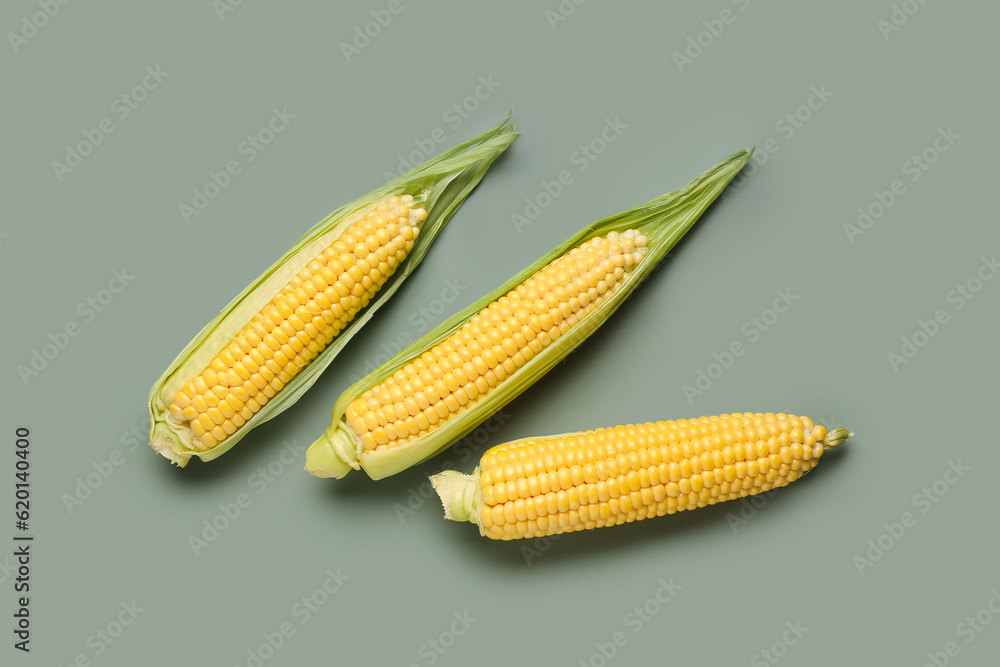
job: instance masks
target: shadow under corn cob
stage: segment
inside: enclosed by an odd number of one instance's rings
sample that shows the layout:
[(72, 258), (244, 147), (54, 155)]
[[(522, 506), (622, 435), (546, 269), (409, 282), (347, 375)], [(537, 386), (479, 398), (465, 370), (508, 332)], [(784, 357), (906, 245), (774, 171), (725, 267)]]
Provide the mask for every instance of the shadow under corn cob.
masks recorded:
[(155, 384), (149, 394), (150, 444), (156, 451), (182, 467), (192, 456), (211, 461), (226, 452), (252, 429), (288, 408), (311, 386), (349, 340), (387, 300), (424, 257), (431, 243), (499, 156), (517, 136), (508, 116), (505, 120), (337, 210), (315, 225), (281, 258), (225, 308), (181, 352)]
[(500, 287), (433, 330), (348, 389), (334, 404), (332, 426), (307, 451), (306, 470), (317, 476), (339, 478), (354, 469), (363, 469), (373, 480), (389, 476), (429, 458), (462, 437), (550, 370), (603, 323), (678, 241), (746, 163), (752, 152), (745, 149), (716, 164), (680, 191), (670, 193), (585, 228)]

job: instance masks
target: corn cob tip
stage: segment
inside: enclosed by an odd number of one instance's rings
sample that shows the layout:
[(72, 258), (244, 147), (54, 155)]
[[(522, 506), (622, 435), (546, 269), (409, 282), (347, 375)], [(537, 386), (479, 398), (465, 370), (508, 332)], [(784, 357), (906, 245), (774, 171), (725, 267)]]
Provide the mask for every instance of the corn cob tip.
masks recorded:
[(854, 436), (854, 433), (846, 428), (841, 427), (831, 431), (823, 438), (823, 444), (825, 449), (830, 449), (836, 447), (844, 442)]
[(318, 477), (325, 478), (341, 479), (353, 469), (361, 469), (358, 460), (358, 444), (355, 438), (351, 437), (343, 427), (342, 422), (327, 429), (322, 436), (307, 449), (305, 470)]
[(431, 484), (441, 500), (444, 509), (445, 519), (462, 522), (466, 521), (478, 524), (479, 489), (477, 469), (471, 476), (452, 470), (444, 471), (429, 478)]

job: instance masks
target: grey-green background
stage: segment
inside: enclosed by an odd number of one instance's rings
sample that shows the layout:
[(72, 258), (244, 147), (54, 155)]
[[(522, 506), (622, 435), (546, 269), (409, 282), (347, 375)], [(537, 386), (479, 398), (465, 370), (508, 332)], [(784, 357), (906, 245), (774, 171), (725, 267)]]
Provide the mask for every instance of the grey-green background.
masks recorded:
[[(1000, 247), (991, 189), (996, 172), (995, 3), (899, 1), (892, 32), (893, 2), (530, 2), (482, 3), (412, 0), (347, 3), (51, 3), (17, 0), (0, 9), (4, 98), (0, 280), (4, 285), (2, 540), (13, 544), (14, 428), (31, 427), (32, 653), (13, 650), (13, 546), (0, 549), (4, 665), (236, 664), (299, 665), (327, 662), (386, 665), (617, 664), (921, 664), (950, 647), (950, 664), (985, 665), (998, 653), (997, 531), (988, 509), (995, 504), (998, 280), (981, 282)], [(357, 473), (338, 483), (304, 474), (302, 450), (327, 426), (333, 400), (396, 337), (421, 334), (422, 308), (436, 324), (587, 224), (681, 186), (720, 158), (755, 143), (766, 160), (714, 207), (599, 333), (461, 448), (378, 484)], [(145, 430), (147, 391), (179, 349), (236, 294), (327, 212), (377, 186), (438, 127), (448, 136), (432, 153), (478, 133), (510, 110), (522, 134), (446, 228), (420, 268), (303, 400), (213, 464), (174, 468), (131, 434)], [(732, 411), (788, 411), (853, 428), (857, 437), (805, 479), (755, 505), (741, 502), (546, 542), (498, 543), (479, 537), (474, 526), (446, 523), (424, 480), (449, 464), (469, 471), (485, 447), (523, 436)], [(243, 171), (187, 225), (178, 208), (232, 159)], [(71, 173), (57, 175), (53, 165), (107, 117), (115, 127)], [(565, 168), (574, 181), (519, 233), (512, 221)], [(275, 108), (295, 117), (251, 163), (238, 147), (269, 123)], [(36, 377), (17, 370), (71, 322), (80, 330)], [(190, 540), (242, 494), (251, 502), (214, 540), (196, 551)], [(862, 234), (844, 231), (898, 179), (905, 190)], [(906, 364), (889, 360), (940, 308), (948, 318)], [(119, 97), (142, 83), (149, 66), (166, 74), (124, 118)], [(593, 161), (576, 152), (599, 136), (608, 119), (628, 126)], [(392, 18), (349, 63), (342, 47), (374, 18)], [(98, 312), (87, 305), (122, 268), (133, 279)], [(116, 630), (124, 605), (142, 608), (110, 645), (98, 633)], [(746, 349), (721, 375), (711, 364), (737, 341)], [(779, 289), (792, 292), (794, 305), (774, 320), (768, 312)], [(285, 623), (294, 633), (274, 652), (259, 647)], [(701, 395), (685, 397), (701, 371), (718, 376)], [(329, 571), (347, 578), (331, 596), (321, 592)], [(676, 588), (666, 605), (655, 601), (663, 580)], [(958, 285), (981, 289), (959, 309)], [(301, 599), (323, 600), (305, 619)], [(908, 161), (928, 149), (925, 172)]]

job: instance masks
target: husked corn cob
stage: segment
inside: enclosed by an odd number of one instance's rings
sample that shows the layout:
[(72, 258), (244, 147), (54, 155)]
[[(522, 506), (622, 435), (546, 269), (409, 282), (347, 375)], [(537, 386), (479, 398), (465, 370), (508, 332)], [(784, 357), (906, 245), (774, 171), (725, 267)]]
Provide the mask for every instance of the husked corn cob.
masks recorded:
[(748, 160), (750, 151), (742, 151), (713, 167), (681, 191), (667, 195), (586, 228), (490, 294), (450, 319), (344, 392), (334, 406), (332, 427), (308, 450), (306, 470), (320, 477), (341, 477), (352, 469), (364, 469), (374, 480), (391, 475), (436, 454), (490, 416), (554, 366), (605, 321), (696, 220)]
[(835, 447), (854, 435), (842, 427), (829, 432), (806, 417), (781, 414), (746, 413), (632, 425), (514, 441), (494, 447), (484, 453), (476, 470), (470, 475), (448, 470), (430, 478), (442, 501), (446, 519), (476, 523), (485, 537), (502, 540), (544, 536), (621, 524), (740, 498), (789, 484), (813, 468), (826, 450)]
[(270, 300), (211, 361), (202, 372), (176, 393), (169, 407), (169, 419), (175, 424), (189, 427), (194, 435), (192, 445), (203, 452), (224, 441), (256, 413), (321, 352), (372, 298), (413, 248), (421, 223), (426, 217), (426, 209), (413, 204), (413, 195), (394, 196), (370, 208), (367, 214), (315, 257)]
[(192, 455), (209, 461), (223, 454), (254, 427), (288, 408), (311, 386), (345, 344), (423, 259), (428, 247), (496, 159), (517, 136), (507, 119), (475, 138), (448, 151), (332, 213), (303, 236), (290, 251), (244, 291), (184, 349), (150, 391), (149, 403), (151, 423), (150, 444), (160, 453), (183, 467)]

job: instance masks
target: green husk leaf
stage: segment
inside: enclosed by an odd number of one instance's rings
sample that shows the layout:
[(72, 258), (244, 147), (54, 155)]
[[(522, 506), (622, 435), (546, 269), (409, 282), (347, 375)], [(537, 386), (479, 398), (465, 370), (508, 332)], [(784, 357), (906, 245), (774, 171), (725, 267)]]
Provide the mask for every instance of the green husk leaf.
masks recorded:
[[(752, 148), (732, 155), (707, 170), (683, 189), (660, 196), (646, 203), (590, 225), (497, 288), (434, 329), (344, 392), (333, 406), (333, 425), (308, 449), (306, 470), (318, 476), (340, 478), (352, 469), (362, 469), (375, 480), (397, 473), (434, 455), (451, 445), (517, 396), (557, 364), (610, 317), (635, 287), (641, 283), (744, 166), (753, 152)], [(629, 229), (637, 229), (647, 237), (647, 253), (644, 260), (631, 271), (618, 289), (567, 333), (502, 382), (487, 397), (429, 433), (400, 446), (380, 451), (364, 451), (343, 418), (346, 410), (356, 398), (459, 329), (469, 319), (493, 301), (502, 296), (559, 256), (595, 236), (604, 236), (613, 231), (623, 232)]]
[[(487, 172), (493, 162), (518, 136), (508, 114), (506, 118), (477, 136), (418, 166), (331, 213), (311, 228), (295, 245), (234, 299), (183, 349), (153, 386), (149, 396), (150, 445), (182, 468), (193, 455), (207, 461), (219, 457), (235, 445), (255, 427), (273, 418), (296, 402), (313, 384), (355, 334), (394, 293), (419, 264), (436, 237)], [(371, 302), (337, 336), (329, 346), (234, 434), (208, 452), (202, 452), (191, 446), (191, 432), (167, 420), (169, 403), (177, 389), (196, 375), (252, 316), (266, 302), (315, 255), (310, 249), (324, 247), (360, 218), (371, 205), (388, 197), (410, 193), (427, 211), (414, 247)]]

